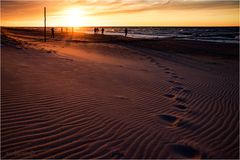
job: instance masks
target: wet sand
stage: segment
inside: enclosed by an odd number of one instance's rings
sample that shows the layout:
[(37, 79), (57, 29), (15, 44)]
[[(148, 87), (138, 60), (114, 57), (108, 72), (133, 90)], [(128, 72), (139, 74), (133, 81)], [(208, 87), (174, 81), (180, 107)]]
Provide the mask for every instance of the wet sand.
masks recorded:
[[(239, 158), (239, 95), (238, 86), (239, 80), (238, 59), (233, 46), (231, 51), (225, 46), (219, 45), (226, 49), (219, 55), (207, 53), (202, 55), (192, 44), (197, 42), (185, 42), (182, 49), (176, 40), (166, 40), (151, 42), (116, 36), (88, 35), (77, 34), (73, 35), (65, 34), (58, 34), (55, 40), (49, 39), (47, 43), (43, 43), (39, 32), (14, 29), (8, 30), (2, 29), (1, 59), (1, 154), (3, 159), (34, 158), (128, 158), (215, 158)], [(160, 45), (169, 41), (173, 49), (170, 53), (168, 48)], [(208, 43), (211, 51), (218, 51)], [(157, 43), (158, 47), (149, 45)]]

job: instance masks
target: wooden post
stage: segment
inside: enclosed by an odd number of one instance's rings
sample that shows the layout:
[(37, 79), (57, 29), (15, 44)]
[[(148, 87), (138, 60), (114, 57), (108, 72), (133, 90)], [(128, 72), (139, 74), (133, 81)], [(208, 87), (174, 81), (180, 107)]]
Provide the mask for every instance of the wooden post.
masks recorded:
[(46, 42), (46, 7), (44, 7), (44, 42)]

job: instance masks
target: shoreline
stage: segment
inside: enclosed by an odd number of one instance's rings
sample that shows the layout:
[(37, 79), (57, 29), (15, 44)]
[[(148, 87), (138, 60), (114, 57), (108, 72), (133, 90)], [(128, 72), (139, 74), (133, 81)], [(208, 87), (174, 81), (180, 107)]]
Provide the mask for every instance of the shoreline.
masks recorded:
[[(212, 57), (219, 57), (238, 60), (239, 58), (239, 45), (234, 43), (228, 43), (212, 42), (193, 40), (182, 40), (174, 38), (152, 39), (145, 39), (137, 38), (139, 39), (134, 38), (116, 35), (106, 35), (96, 34), (98, 35), (84, 33), (80, 33), (74, 32), (72, 36), (71, 32), (66, 33), (62, 33), (56, 32), (56, 41), (65, 40), (70, 42), (83, 43), (114, 43), (132, 46), (144, 48), (159, 51), (166, 52), (172, 54), (174, 53), (181, 54)], [(12, 32), (26, 32), (25, 34), (28, 34), (32, 36), (33, 33), (41, 39), (42, 33), (41, 31), (36, 31), (28, 30), (32, 33), (27, 33), (28, 29), (12, 28), (8, 29)], [(48, 37), (50, 34), (50, 32), (47, 32)], [(48, 40), (53, 41), (49, 37)], [(2, 28), (3, 30), (8, 28)]]

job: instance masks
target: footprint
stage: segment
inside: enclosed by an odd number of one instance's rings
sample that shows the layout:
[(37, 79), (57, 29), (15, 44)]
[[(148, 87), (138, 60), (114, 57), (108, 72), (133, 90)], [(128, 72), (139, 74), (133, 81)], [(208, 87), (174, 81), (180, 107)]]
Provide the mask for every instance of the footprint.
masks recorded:
[(164, 73), (169, 74), (171, 73), (167, 71), (167, 72)]
[(172, 78), (180, 78), (176, 75), (172, 75)]
[(160, 118), (165, 121), (169, 123), (173, 123), (177, 121), (178, 118), (174, 116), (170, 115), (162, 114), (164, 115), (160, 115)]
[(174, 80), (174, 84), (178, 85), (182, 85), (182, 83), (175, 81)]
[(112, 153), (112, 158), (119, 158), (117, 159), (122, 158), (124, 157), (124, 154), (118, 151), (112, 151), (111, 155)]
[(185, 105), (177, 104), (173, 106), (181, 110), (186, 110), (187, 108)]
[(160, 114), (160, 119), (167, 124), (171, 126), (169, 127), (178, 127), (182, 120), (181, 118), (180, 120), (180, 118), (173, 115), (162, 114), (161, 116)]
[(169, 81), (167, 82), (174, 83), (174, 81), (172, 80), (167, 80)]
[(162, 121), (169, 125), (171, 126), (169, 127), (180, 127), (180, 128), (188, 130), (193, 131), (197, 130), (199, 127), (200, 126), (195, 125), (192, 123), (179, 117), (174, 116), (174, 115), (163, 114), (159, 116)]
[(196, 149), (191, 146), (183, 144), (174, 144), (172, 145), (171, 146), (171, 151), (175, 153), (175, 154), (179, 156), (180, 157), (175, 157), (178, 158), (203, 158), (200, 153), (200, 151)]
[(177, 91), (179, 91), (183, 89), (183, 87), (177, 86), (176, 87), (172, 87), (172, 90)]
[(172, 98), (176, 95), (168, 94), (164, 94), (165, 97), (170, 98)]

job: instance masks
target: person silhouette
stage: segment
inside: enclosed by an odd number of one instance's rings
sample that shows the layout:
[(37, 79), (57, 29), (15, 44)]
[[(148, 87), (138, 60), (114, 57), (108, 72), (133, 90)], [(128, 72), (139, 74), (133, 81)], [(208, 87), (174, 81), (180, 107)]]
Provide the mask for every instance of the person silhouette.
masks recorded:
[(128, 29), (126, 28), (125, 28), (125, 35), (126, 37), (128, 33)]
[(101, 29), (102, 34), (104, 34), (104, 28)]
[(51, 38), (54, 38), (54, 28), (51, 28)]
[(96, 28), (94, 28), (94, 34), (96, 34)]

